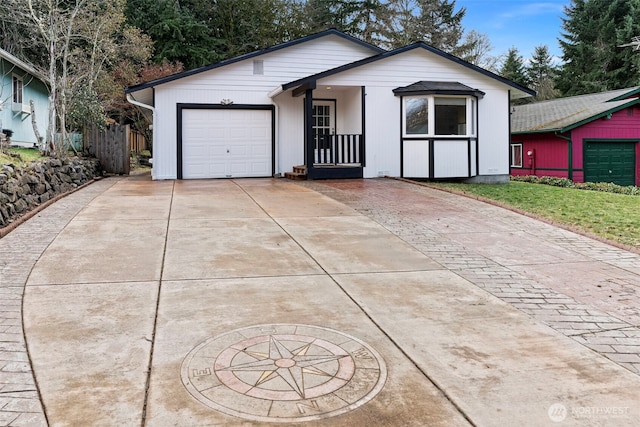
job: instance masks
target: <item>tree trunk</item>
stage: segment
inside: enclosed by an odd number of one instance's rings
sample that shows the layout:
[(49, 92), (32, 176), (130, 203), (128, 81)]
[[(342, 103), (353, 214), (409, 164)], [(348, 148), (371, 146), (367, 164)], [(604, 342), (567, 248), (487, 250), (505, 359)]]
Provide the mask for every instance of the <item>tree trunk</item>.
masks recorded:
[(29, 102), (30, 106), (31, 116), (31, 121), (35, 136), (36, 136), (37, 144), (38, 148), (42, 151), (43, 149), (42, 145), (43, 139), (39, 132), (37, 125), (36, 118), (36, 114), (35, 110), (34, 101), (31, 99)]

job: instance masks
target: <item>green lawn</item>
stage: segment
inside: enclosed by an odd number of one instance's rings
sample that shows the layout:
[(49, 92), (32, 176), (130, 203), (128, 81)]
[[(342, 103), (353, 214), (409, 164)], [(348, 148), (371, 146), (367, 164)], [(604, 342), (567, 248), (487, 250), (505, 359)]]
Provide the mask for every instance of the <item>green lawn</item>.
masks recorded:
[(43, 157), (39, 150), (30, 148), (21, 148), (13, 147), (8, 149), (8, 152), (13, 153), (17, 153), (20, 157), (18, 158), (10, 156), (4, 152), (0, 152), (0, 165), (5, 164), (14, 164), (21, 165), (36, 160), (42, 159)]
[(512, 181), (506, 185), (460, 184), (442, 183), (428, 184), (436, 187), (445, 188), (493, 200), (573, 227), (623, 244), (640, 248), (640, 196), (566, 188)]

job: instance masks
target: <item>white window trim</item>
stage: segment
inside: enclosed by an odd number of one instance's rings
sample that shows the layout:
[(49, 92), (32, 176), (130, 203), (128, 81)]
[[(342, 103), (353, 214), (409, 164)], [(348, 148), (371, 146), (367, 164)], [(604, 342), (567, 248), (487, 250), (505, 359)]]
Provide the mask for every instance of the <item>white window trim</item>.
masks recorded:
[[(477, 109), (478, 103), (474, 97), (470, 96), (436, 94), (432, 95), (409, 95), (402, 98), (401, 108), (402, 110), (402, 136), (405, 138), (440, 138), (444, 139), (449, 138), (461, 138), (476, 137), (477, 128), (475, 107)], [(439, 135), (435, 134), (435, 98), (453, 98), (466, 99), (466, 127), (467, 133), (463, 135)], [(428, 133), (424, 134), (415, 134), (406, 132), (406, 120), (405, 103), (406, 99), (413, 99), (416, 98), (428, 99)]]
[[(513, 143), (511, 144), (510, 145), (510, 167), (515, 168), (523, 168), (524, 166), (524, 161), (523, 144), (521, 143)], [(515, 164), (514, 160), (515, 156), (515, 150), (516, 146), (520, 148), (520, 165)]]
[[(15, 104), (22, 105), (24, 102), (24, 80), (21, 76), (14, 74), (12, 74), (11, 86), (12, 94), (12, 102)], [(15, 80), (19, 81), (20, 83), (20, 92), (19, 101), (16, 101), (15, 84), (14, 85)]]

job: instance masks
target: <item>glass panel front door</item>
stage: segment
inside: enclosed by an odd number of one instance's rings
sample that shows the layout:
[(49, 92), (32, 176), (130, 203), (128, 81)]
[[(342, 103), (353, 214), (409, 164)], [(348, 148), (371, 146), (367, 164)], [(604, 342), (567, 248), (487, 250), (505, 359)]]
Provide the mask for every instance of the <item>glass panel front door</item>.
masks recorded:
[(320, 164), (333, 163), (333, 136), (335, 133), (335, 101), (313, 101), (313, 113), (312, 118), (313, 122), (314, 142), (315, 151), (314, 156), (314, 163)]

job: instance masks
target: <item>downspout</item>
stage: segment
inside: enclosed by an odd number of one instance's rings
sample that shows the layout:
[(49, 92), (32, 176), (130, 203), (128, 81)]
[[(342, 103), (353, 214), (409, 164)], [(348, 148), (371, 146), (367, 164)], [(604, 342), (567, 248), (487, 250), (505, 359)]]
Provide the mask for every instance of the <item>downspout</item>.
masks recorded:
[[(480, 98), (477, 96), (475, 96), (476, 100), (475, 111), (471, 111), (474, 116), (475, 124), (475, 158), (472, 160), (475, 161), (475, 169), (473, 177), (479, 176), (479, 162), (480, 140), (480, 123), (479, 118), (480, 102)], [(509, 116), (509, 141), (511, 141), (511, 119)]]
[[(128, 102), (141, 108), (151, 110), (152, 112), (152, 139), (153, 137), (152, 145), (156, 139), (156, 128), (155, 124), (157, 120), (157, 111), (154, 107), (140, 102), (135, 100), (131, 95), (132, 94), (127, 93), (126, 98)], [(152, 178), (156, 179), (155, 178), (154, 173), (155, 169), (152, 164)]]
[(282, 86), (278, 86), (277, 88), (271, 91), (268, 95), (274, 107), (274, 125), (275, 145), (273, 154), (275, 158), (275, 162), (274, 169), (272, 173), (274, 177), (280, 177), (280, 172), (276, 172), (280, 169), (279, 156), (278, 132), (279, 128), (279, 107), (273, 98), (274, 98), (284, 92), (283, 91)]
[[(508, 98), (508, 137), (507, 152), (508, 150), (507, 157), (509, 166), (508, 171), (509, 176), (507, 182), (511, 182), (511, 155), (512, 131), (512, 115), (513, 113), (511, 97), (511, 90), (509, 89), (507, 94)], [(478, 157), (479, 144), (477, 144), (476, 154)], [(477, 174), (480, 175), (478, 168)], [(478, 108), (479, 111), (479, 105)]]
[(569, 131), (569, 135), (568, 137), (563, 135), (557, 131), (554, 133), (556, 137), (566, 140), (568, 143), (568, 179), (572, 181), (573, 181), (573, 147), (571, 135), (571, 131)]

